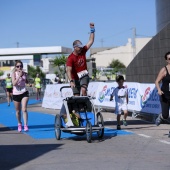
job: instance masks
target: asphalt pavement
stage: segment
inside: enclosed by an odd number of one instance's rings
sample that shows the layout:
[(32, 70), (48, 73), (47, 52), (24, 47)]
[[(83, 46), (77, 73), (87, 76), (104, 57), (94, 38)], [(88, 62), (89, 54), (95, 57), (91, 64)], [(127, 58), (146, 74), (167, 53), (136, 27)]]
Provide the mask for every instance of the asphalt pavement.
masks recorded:
[(29, 121), (29, 132), (23, 132), (21, 133), (17, 132), (17, 124), (15, 116), (15, 112), (13, 103), (8, 107), (4, 99), (0, 101), (0, 151), (1, 154), (0, 159), (0, 170), (8, 170), (12, 169), (21, 170), (67, 170), (65, 169), (74, 170), (72, 169), (83, 170), (89, 169), (96, 170), (162, 170), (170, 170), (170, 139), (168, 135), (170, 128), (170, 124), (162, 124), (158, 127), (152, 122), (136, 118), (128, 117), (128, 126), (123, 126), (121, 131), (116, 131), (116, 117), (114, 113), (110, 112), (102, 111), (105, 123), (105, 135), (102, 139), (98, 139), (97, 135), (93, 133), (92, 143), (87, 143), (85, 136), (77, 136), (69, 134), (62, 134), (59, 141), (55, 139), (54, 128), (54, 121), (55, 115), (59, 113), (59, 110), (47, 109), (41, 107), (41, 101), (36, 101), (32, 96), (28, 105)]

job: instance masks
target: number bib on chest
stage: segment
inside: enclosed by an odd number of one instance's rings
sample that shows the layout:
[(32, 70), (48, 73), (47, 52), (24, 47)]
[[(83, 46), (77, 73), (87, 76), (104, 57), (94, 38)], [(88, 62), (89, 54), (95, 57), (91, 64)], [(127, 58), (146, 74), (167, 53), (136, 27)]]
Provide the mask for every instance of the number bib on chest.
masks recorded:
[(11, 87), (12, 85), (12, 83), (11, 82), (7, 82), (7, 87)]
[(42, 87), (41, 86), (40, 83), (36, 83), (35, 87), (38, 88)]
[(79, 78), (80, 79), (87, 75), (88, 75), (88, 71), (87, 70), (83, 70), (83, 71), (77, 73), (77, 74)]
[(121, 97), (125, 97), (126, 95), (126, 90), (124, 89), (120, 89), (118, 92), (118, 96)]

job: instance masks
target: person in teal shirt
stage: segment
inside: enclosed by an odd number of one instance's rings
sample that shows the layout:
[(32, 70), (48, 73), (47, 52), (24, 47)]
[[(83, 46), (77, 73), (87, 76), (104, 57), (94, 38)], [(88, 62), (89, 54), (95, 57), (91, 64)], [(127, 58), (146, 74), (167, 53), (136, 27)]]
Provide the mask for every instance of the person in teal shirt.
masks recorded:
[(12, 91), (13, 93), (12, 77), (11, 79), (9, 72), (7, 75), (7, 78), (5, 79), (6, 89), (7, 98), (8, 106), (10, 106), (10, 99), (12, 102), (13, 98), (12, 100), (13, 96)]
[(36, 94), (36, 98), (37, 100), (41, 100), (41, 82), (40, 75), (37, 73), (36, 77), (34, 81), (35, 82)]

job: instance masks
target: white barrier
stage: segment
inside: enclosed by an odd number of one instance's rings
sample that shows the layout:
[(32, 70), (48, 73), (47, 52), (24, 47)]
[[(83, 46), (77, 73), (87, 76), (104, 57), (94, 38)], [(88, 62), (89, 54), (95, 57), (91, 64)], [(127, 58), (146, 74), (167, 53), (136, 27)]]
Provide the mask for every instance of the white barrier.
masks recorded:
[[(143, 112), (153, 114), (158, 114), (161, 112), (161, 108), (159, 100), (159, 96), (156, 89), (154, 84), (145, 84), (129, 82), (127, 82), (123, 84), (128, 87), (128, 91), (129, 101), (128, 106), (128, 110), (132, 111)], [(117, 82), (90, 82), (88, 89), (88, 95), (96, 98), (94, 101), (95, 106), (106, 107), (115, 107), (115, 101), (110, 101), (110, 95), (117, 86)], [(73, 95), (71, 89), (63, 89), (62, 91), (63, 97), (61, 97), (60, 90), (61, 86), (68, 86), (68, 84), (57, 84), (53, 85), (47, 85), (45, 91), (42, 106), (43, 107), (45, 108), (60, 109), (63, 102), (61, 101), (65, 98)]]

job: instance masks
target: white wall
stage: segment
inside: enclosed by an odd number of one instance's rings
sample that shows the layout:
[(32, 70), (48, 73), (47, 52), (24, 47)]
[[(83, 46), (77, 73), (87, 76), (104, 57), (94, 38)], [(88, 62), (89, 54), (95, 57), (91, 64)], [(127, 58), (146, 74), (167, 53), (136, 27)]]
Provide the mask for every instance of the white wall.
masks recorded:
[[(126, 45), (125, 46), (121, 46), (113, 48), (109, 50), (101, 51), (103, 52), (98, 52), (92, 55), (91, 56), (91, 57), (97, 59), (95, 60), (96, 64), (96, 67), (108, 67), (110, 63), (111, 63), (113, 59), (118, 59), (120, 61), (127, 67), (133, 59), (134, 57), (134, 50), (132, 46), (132, 42), (131, 39), (128, 39), (128, 41)], [(148, 43), (151, 38), (136, 38), (136, 48), (135, 52), (136, 54)]]

